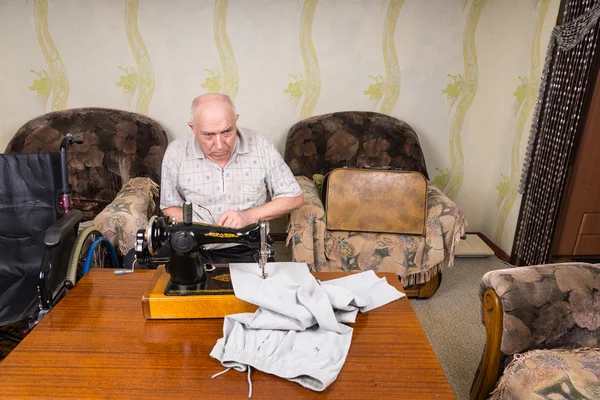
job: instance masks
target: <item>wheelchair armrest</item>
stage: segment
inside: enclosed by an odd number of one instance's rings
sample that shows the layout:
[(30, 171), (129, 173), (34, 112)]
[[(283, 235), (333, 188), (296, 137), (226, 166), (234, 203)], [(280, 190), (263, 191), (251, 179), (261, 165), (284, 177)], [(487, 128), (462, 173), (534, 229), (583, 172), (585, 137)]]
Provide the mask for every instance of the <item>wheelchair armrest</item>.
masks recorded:
[(45, 235), (44, 241), (47, 246), (54, 246), (58, 244), (62, 238), (72, 230), (81, 219), (83, 214), (80, 210), (72, 210), (62, 217), (48, 228)]

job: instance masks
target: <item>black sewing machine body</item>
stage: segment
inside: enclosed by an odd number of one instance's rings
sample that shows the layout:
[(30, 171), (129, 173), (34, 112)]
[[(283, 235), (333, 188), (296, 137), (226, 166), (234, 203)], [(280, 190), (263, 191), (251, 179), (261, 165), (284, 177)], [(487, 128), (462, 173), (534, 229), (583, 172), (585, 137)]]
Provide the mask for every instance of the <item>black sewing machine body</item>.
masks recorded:
[[(170, 276), (169, 282), (165, 289), (164, 294), (170, 296), (208, 295), (234, 294), (230, 278), (228, 266), (214, 266), (204, 252), (204, 246), (208, 244), (215, 244), (226, 243), (246, 245), (256, 250), (256, 260), (263, 269), (263, 277), (267, 277), (264, 273), (264, 265), (271, 254), (270, 247), (272, 240), (266, 233), (266, 225), (264, 221), (239, 229), (232, 229), (221, 226), (201, 223), (191, 221), (191, 205), (184, 204), (184, 222), (176, 223), (165, 217), (152, 217), (147, 228), (138, 231), (136, 241), (136, 262), (141, 265), (164, 265)], [(170, 256), (159, 255), (165, 251), (158, 251), (167, 246), (170, 250)]]

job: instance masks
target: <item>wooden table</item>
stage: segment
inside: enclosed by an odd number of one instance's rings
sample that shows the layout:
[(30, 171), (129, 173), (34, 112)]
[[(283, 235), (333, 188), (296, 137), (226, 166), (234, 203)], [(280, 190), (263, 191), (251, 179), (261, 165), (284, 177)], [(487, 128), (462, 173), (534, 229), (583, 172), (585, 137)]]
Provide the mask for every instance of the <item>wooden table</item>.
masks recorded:
[[(0, 365), (0, 397), (13, 399), (26, 397), (133, 398), (243, 399), (248, 397), (247, 374), (231, 371), (213, 380), (212, 375), (224, 369), (219, 362), (209, 357), (209, 353), (222, 334), (223, 319), (183, 320), (144, 320), (140, 298), (151, 282), (154, 271), (136, 271), (134, 275), (115, 276), (112, 270), (92, 269)], [(335, 382), (323, 392), (313, 392), (295, 383), (256, 370), (252, 371), (253, 399), (413, 399), (452, 399), (454, 395), (408, 300), (404, 298), (358, 316), (347, 361)], [(316, 278), (323, 280), (341, 277), (344, 273), (317, 273)], [(398, 279), (392, 274), (378, 274), (386, 277), (390, 283), (401, 289)]]

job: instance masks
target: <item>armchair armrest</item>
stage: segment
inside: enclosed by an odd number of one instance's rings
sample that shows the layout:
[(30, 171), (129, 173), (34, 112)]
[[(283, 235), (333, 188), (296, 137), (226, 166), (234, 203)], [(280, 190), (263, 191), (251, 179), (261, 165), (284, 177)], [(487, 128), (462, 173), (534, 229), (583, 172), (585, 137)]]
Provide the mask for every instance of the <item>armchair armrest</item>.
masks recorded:
[(304, 197), (304, 204), (297, 210), (290, 213), (290, 221), (288, 227), (288, 236), (286, 240), (286, 245), (292, 244), (292, 253), (293, 261), (298, 262), (306, 262), (311, 270), (315, 271), (319, 271), (325, 264), (324, 240), (326, 227), (325, 222), (325, 211), (315, 184), (309, 179), (303, 176), (297, 176), (296, 179), (302, 190)]
[(488, 272), (483, 276), (480, 291), (480, 297), (489, 289), (493, 289), (500, 299), (503, 310), (503, 329), (501, 347), (502, 353), (509, 355), (537, 348), (569, 347), (573, 348), (585, 345), (596, 345), (598, 341), (595, 334), (592, 344), (589, 333), (600, 329), (600, 306), (596, 300), (596, 293), (600, 288), (600, 265), (581, 263), (564, 263), (504, 269)]
[(600, 332), (600, 306), (597, 301), (596, 294), (600, 289), (600, 265), (581, 263), (565, 263), (512, 268), (487, 272), (483, 277), (479, 292), (482, 303), (482, 321), (486, 327), (486, 343), (482, 359), (471, 389), (471, 399), (485, 399), (495, 385), (501, 368), (501, 360), (512, 355), (535, 349), (598, 347)]
[(137, 177), (131, 179), (122, 187), (113, 201), (101, 212), (94, 218), (93, 223), (96, 227), (113, 245), (122, 255), (126, 254), (135, 246), (136, 234), (139, 229), (146, 227), (150, 216), (154, 213), (156, 208), (154, 200), (158, 192), (158, 185), (149, 178), (145, 177)]
[[(441, 262), (446, 266), (452, 267), (454, 262), (454, 255), (456, 246), (464, 235), (467, 226), (467, 222), (464, 214), (453, 201), (431, 182), (428, 182), (427, 214), (426, 221), (427, 226), (426, 237), (430, 249), (426, 255), (427, 262), (430, 266)], [(440, 249), (437, 253), (434, 249)]]

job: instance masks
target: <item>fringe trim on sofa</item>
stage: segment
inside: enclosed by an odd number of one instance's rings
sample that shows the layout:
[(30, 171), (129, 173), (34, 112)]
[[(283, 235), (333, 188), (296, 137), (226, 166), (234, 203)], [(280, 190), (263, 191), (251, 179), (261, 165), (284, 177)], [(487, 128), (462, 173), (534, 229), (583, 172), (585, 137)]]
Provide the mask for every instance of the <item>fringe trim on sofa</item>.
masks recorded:
[(423, 271), (414, 273), (404, 276), (398, 275), (403, 287), (408, 287), (423, 284), (427, 282), (447, 267), (453, 267), (454, 263), (454, 255), (456, 246), (464, 235), (467, 225), (466, 219), (463, 213), (461, 211), (461, 215), (457, 217), (451, 245), (448, 249), (447, 257), (440, 263), (434, 265)]
[(427, 282), (435, 276), (445, 268), (444, 263), (446, 262), (442, 262), (431, 267), (426, 271), (412, 274), (405, 276), (398, 275), (403, 287), (406, 288), (417, 285), (423, 284)]
[(600, 348), (581, 347), (583, 348), (569, 349), (558, 348), (556, 349), (539, 349), (527, 351), (524, 353), (520, 353), (514, 354), (511, 362), (507, 365), (502, 374), (493, 391), (490, 393), (489, 400), (499, 400), (512, 399), (508, 391), (511, 378), (514, 377), (514, 370), (526, 360), (536, 357), (540, 354), (549, 353), (567, 354), (592, 351), (600, 352)]
[(156, 203), (155, 199), (157, 199), (159, 195), (159, 185), (155, 182), (152, 179), (148, 178), (150, 184), (149, 203), (149, 212), (153, 214), (155, 214), (154, 213), (156, 209)]

